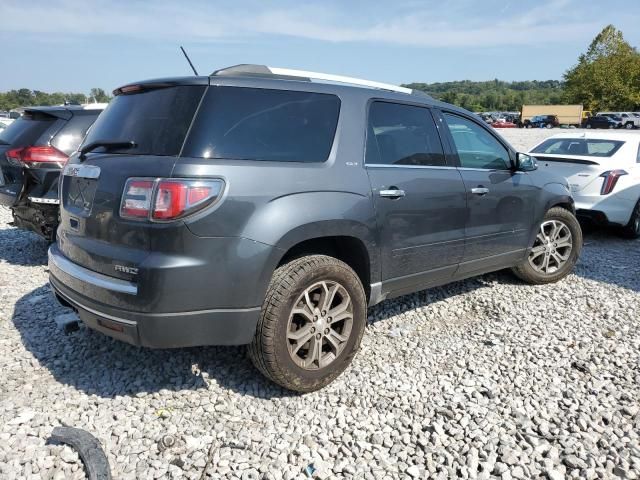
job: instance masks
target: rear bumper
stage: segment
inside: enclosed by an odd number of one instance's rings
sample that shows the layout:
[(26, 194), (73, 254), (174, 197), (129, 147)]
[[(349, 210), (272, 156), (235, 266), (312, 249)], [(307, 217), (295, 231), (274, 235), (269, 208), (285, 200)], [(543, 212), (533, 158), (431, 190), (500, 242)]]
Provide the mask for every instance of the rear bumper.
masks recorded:
[[(54, 243), (49, 250), (50, 284), (56, 296), (61, 303), (74, 309), (87, 326), (109, 336), (135, 345), (154, 348), (171, 348), (206, 345), (238, 345), (250, 343), (253, 337), (260, 312), (260, 307), (242, 308), (231, 308), (159, 313), (137, 312), (104, 304), (94, 300), (94, 293), (103, 292), (110, 292), (114, 294), (135, 295), (137, 291), (136, 284), (97, 273), (75, 264), (62, 255)], [(83, 289), (75, 289), (69, 286), (83, 285)]]
[(625, 225), (629, 222), (635, 203), (633, 198), (614, 193), (607, 196), (581, 196), (574, 194), (575, 203), (577, 214), (583, 217), (587, 217), (601, 224)]

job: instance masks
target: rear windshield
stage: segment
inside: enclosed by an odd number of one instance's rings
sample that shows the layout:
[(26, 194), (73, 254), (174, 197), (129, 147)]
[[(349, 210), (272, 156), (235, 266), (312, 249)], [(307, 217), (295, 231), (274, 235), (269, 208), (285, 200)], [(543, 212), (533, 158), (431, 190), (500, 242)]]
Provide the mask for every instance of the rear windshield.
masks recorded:
[(59, 150), (69, 155), (78, 148), (88, 129), (95, 121), (102, 110), (87, 110), (83, 111), (76, 111), (73, 116), (55, 136), (50, 143)]
[(326, 162), (331, 150), (339, 116), (340, 100), (334, 95), (297, 91), (247, 88), (239, 87), (209, 87), (182, 154), (189, 157), (294, 162)]
[(0, 131), (0, 144), (11, 145), (18, 147), (33, 145), (47, 129), (51, 128), (55, 123), (57, 118), (50, 115), (38, 112), (26, 112), (25, 114), (13, 122), (4, 129)]
[(548, 139), (533, 149), (531, 153), (537, 153), (561, 155), (574, 155), (600, 157), (610, 157), (616, 153), (625, 142), (617, 140), (593, 139), (581, 139), (570, 138), (566, 139)]
[(123, 94), (115, 97), (93, 125), (83, 142), (85, 145), (98, 141), (134, 141), (137, 147), (119, 150), (111, 148), (110, 153), (142, 154), (148, 155), (169, 156), (178, 155), (204, 90), (206, 86), (177, 86), (150, 90), (132, 94)]

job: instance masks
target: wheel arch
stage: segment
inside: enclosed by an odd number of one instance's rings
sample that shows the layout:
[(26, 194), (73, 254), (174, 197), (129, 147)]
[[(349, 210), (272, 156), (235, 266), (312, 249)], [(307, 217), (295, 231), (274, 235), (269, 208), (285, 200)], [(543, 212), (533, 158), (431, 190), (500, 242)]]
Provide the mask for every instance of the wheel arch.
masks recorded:
[(358, 276), (363, 286), (368, 300), (370, 298), (372, 278), (372, 256), (369, 248), (365, 242), (360, 238), (356, 236), (341, 234), (343, 235), (334, 235), (316, 236), (304, 239), (290, 245), (288, 249), (284, 250), (278, 262), (277, 267), (289, 262), (297, 258), (309, 255), (326, 255), (336, 258), (350, 266)]

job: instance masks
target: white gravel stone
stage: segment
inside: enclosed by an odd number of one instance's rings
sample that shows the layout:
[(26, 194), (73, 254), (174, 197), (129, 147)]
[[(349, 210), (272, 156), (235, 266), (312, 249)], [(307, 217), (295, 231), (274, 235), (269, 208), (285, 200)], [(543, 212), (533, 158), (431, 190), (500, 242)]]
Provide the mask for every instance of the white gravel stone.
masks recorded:
[[(0, 478), (86, 478), (78, 454), (68, 447), (46, 444), (52, 429), (59, 424), (85, 428), (102, 442), (115, 478), (200, 479), (235, 478), (301, 479), (307, 465), (322, 465), (322, 474), (335, 479), (476, 478), (613, 478), (615, 474), (637, 479), (640, 466), (640, 327), (640, 242), (622, 240), (606, 230), (586, 232), (584, 252), (574, 274), (556, 285), (526, 286), (504, 271), (387, 301), (369, 310), (367, 330), (352, 367), (323, 391), (305, 395), (293, 395), (267, 382), (250, 365), (244, 347), (147, 350), (120, 343), (85, 328), (67, 335), (55, 322), (70, 311), (55, 304), (47, 286), (46, 243), (34, 235), (9, 226), (10, 212), (0, 209)], [(522, 151), (558, 129), (501, 131)], [(175, 443), (161, 441), (169, 434)]]

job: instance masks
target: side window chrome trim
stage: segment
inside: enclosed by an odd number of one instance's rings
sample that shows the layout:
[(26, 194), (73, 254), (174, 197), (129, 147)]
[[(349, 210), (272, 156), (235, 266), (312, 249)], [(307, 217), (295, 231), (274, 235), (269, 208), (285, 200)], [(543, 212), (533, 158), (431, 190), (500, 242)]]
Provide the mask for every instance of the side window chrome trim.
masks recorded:
[(465, 171), (482, 171), (487, 172), (485, 171), (501, 172), (505, 172), (524, 173), (522, 172), (518, 172), (511, 169), (505, 168), (506, 169), (492, 168), (486, 168), (464, 167), (458, 167), (457, 166), (458, 170)]
[(396, 168), (419, 169), (428, 169), (449, 170), (453, 170), (458, 167), (452, 166), (442, 166), (420, 165), (415, 165), (393, 164), (365, 164), (366, 168), (372, 167), (373, 168)]

